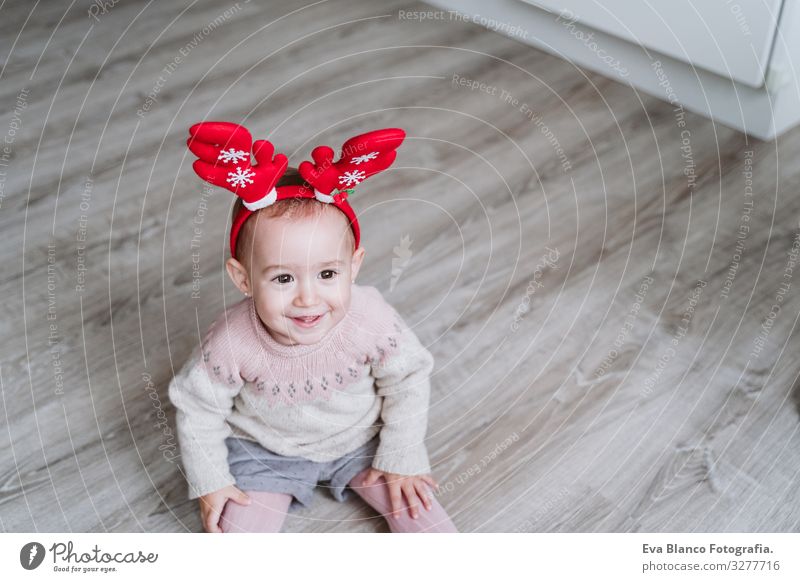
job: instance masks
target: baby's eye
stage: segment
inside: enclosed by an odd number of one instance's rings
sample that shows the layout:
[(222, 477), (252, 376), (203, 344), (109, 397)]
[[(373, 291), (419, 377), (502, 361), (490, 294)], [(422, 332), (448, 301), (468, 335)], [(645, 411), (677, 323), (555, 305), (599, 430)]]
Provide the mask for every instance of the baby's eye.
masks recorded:
[[(325, 270), (320, 273), (322, 274), (324, 279), (329, 279), (334, 277), (337, 273), (337, 271), (333, 270)], [(326, 276), (324, 275), (328, 273), (332, 274), (330, 276)]]
[(272, 280), (276, 281), (281, 284), (290, 282), (292, 276), (287, 274), (282, 274), (277, 276)]

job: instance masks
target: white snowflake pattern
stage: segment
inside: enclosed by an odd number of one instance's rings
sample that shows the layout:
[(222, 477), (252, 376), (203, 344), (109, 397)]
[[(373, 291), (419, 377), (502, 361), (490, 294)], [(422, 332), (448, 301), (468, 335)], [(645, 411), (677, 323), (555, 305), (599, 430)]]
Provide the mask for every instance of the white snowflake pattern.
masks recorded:
[(350, 163), (357, 165), (368, 162), (378, 157), (379, 152), (374, 151), (367, 154), (359, 156), (353, 157), (350, 161)]
[(356, 185), (360, 182), (364, 180), (366, 176), (365, 172), (358, 170), (351, 171), (347, 171), (339, 177), (339, 183), (349, 187)]
[(242, 150), (238, 150), (231, 148), (227, 150), (221, 150), (217, 160), (223, 160), (223, 163), (229, 163), (231, 162), (236, 163), (240, 160), (243, 161), (247, 160), (247, 153)]
[(252, 184), (255, 182), (251, 179), (255, 175), (255, 172), (249, 169), (244, 169), (240, 167), (237, 167), (235, 172), (228, 172), (227, 182), (231, 183), (235, 187), (240, 187), (245, 188), (247, 183)]

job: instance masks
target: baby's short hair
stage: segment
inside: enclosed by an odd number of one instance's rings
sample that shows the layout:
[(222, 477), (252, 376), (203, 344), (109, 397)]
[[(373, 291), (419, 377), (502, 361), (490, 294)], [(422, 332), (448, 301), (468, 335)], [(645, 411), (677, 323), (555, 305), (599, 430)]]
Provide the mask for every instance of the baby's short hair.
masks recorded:
[[(254, 212), (243, 224), (236, 241), (235, 256), (241, 262), (246, 253), (251, 253), (254, 236), (254, 230), (257, 217), (266, 218), (280, 217), (300, 219), (319, 216), (322, 212), (331, 211), (344, 215), (341, 211), (330, 205), (313, 198), (288, 198), (276, 202)], [(305, 182), (295, 167), (288, 167), (283, 175), (277, 182), (275, 187), (290, 185), (301, 185)], [(243, 204), (243, 200), (237, 196), (230, 219), (232, 224)], [(347, 229), (351, 249), (354, 251), (355, 239), (352, 229)]]

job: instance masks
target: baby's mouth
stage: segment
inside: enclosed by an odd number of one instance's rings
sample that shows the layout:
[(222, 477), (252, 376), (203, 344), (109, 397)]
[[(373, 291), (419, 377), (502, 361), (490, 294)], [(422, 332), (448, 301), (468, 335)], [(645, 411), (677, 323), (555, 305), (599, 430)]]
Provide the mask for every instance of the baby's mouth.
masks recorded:
[(308, 328), (313, 327), (323, 318), (325, 313), (314, 316), (302, 317), (291, 317), (295, 324), (301, 327)]

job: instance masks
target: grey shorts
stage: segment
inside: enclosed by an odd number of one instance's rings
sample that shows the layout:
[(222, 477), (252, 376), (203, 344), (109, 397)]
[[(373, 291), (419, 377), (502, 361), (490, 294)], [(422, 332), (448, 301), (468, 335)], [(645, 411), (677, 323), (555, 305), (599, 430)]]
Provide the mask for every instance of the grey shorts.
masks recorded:
[(342, 502), (352, 497), (352, 492), (345, 490), (349, 482), (361, 471), (370, 467), (378, 448), (379, 434), (369, 442), (352, 452), (338, 459), (326, 462), (316, 462), (300, 457), (281, 456), (266, 449), (254, 441), (232, 437), (226, 439), (229, 469), (236, 481), (236, 486), (243, 491), (251, 490), (290, 494), (294, 498), (290, 505), (290, 510), (312, 506), (314, 489), (321, 483), (328, 489), (336, 500)]

